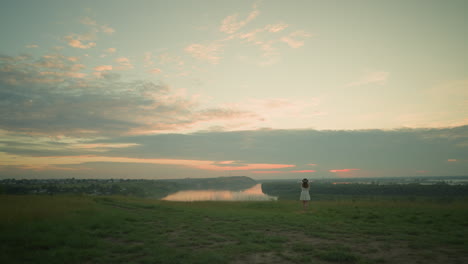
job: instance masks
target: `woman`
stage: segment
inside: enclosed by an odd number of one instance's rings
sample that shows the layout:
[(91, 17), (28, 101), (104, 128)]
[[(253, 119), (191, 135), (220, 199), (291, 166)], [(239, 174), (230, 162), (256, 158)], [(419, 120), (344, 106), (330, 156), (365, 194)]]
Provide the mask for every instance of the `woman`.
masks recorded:
[(301, 202), (302, 200), (303, 206), (304, 211), (308, 206), (308, 202), (310, 201), (309, 187), (309, 182), (305, 177), (302, 181), (301, 191), (300, 198)]

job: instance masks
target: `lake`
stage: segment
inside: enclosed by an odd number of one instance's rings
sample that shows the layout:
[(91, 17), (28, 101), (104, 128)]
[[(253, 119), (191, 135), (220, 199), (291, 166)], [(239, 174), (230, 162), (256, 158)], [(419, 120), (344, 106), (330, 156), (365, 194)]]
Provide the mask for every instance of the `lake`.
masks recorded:
[(248, 189), (241, 191), (215, 190), (191, 190), (181, 191), (174, 193), (162, 198), (162, 200), (173, 201), (272, 201), (277, 200), (277, 197), (267, 195), (263, 193), (261, 184), (256, 184), (256, 185)]

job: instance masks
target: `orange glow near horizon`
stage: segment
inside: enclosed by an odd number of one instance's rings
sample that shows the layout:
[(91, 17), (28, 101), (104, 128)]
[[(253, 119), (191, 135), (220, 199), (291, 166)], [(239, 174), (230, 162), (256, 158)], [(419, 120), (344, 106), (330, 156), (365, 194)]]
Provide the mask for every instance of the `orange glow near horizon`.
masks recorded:
[[(166, 159), (149, 159), (139, 158), (117, 157), (113, 157), (90, 155), (66, 156), (48, 156), (38, 157), (14, 155), (0, 152), (0, 165), (11, 166), (15, 166), (26, 169), (35, 170), (45, 170), (48, 168), (56, 167), (53, 165), (75, 165), (87, 163), (98, 162), (125, 163), (141, 163), (167, 165), (185, 166), (203, 170), (218, 171), (243, 171), (261, 169), (277, 169), (282, 168), (295, 167), (295, 165), (285, 164), (240, 164), (237, 166), (219, 166), (219, 164), (233, 164), (233, 161), (220, 161), (220, 162), (205, 160)], [(80, 170), (84, 168), (76, 168), (76, 170)]]

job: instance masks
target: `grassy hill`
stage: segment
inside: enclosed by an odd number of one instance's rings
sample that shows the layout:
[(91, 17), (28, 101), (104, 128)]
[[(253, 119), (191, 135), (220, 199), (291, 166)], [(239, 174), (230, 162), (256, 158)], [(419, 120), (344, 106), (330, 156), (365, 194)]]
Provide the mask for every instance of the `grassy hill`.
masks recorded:
[(152, 199), (119, 196), (35, 195), (0, 195), (0, 263), (257, 263), (468, 263), (468, 204), (466, 199), (459, 198), (448, 201), (431, 202), (416, 200), (366, 198), (313, 201), (308, 211), (302, 211), (298, 201), (259, 202), (168, 202)]

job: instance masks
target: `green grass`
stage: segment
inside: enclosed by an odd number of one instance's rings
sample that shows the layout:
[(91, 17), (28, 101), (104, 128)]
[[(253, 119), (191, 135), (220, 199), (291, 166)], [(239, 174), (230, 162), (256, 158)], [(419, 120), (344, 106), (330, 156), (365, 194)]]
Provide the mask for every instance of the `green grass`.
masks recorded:
[(468, 263), (468, 203), (463, 200), (452, 200), (446, 203), (403, 199), (340, 199), (332, 201), (313, 201), (308, 211), (303, 211), (297, 201), (259, 202), (168, 202), (148, 199), (124, 197), (58, 196), (4, 196), (0, 197), (0, 263)]

